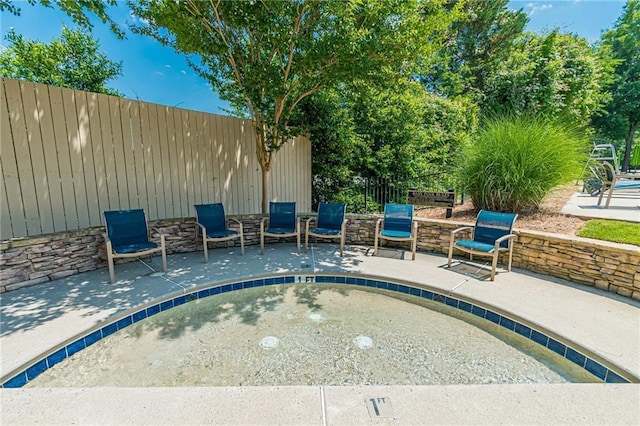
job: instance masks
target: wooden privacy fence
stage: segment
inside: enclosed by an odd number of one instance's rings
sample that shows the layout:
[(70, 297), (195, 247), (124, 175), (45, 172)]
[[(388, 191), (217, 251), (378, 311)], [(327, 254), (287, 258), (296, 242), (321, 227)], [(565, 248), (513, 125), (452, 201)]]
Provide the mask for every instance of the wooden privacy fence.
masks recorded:
[[(103, 210), (144, 208), (150, 220), (194, 216), (192, 204), (223, 201), (228, 214), (244, 214), (259, 213), (261, 209), (261, 171), (256, 159), (253, 127), (251, 121), (170, 107), (99, 94), (79, 91), (3, 78), (0, 105), (0, 193), (0, 239), (31, 236), (103, 225)], [(272, 200), (298, 201), (298, 211), (311, 211), (311, 147), (308, 138), (299, 137), (286, 144), (279, 154), (271, 174), (269, 195)]]

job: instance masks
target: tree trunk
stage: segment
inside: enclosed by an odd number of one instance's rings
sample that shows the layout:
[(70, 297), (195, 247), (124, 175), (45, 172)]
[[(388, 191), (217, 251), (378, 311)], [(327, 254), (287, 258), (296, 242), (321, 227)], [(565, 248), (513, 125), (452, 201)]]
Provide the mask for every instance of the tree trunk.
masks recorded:
[(630, 122), (629, 131), (625, 143), (625, 151), (621, 167), (621, 171), (628, 172), (629, 168), (631, 155), (633, 147), (634, 135), (640, 124), (637, 120), (636, 122)]
[(265, 167), (261, 165), (262, 176), (262, 213), (267, 215), (268, 211), (268, 199), (269, 201), (268, 192), (268, 185), (270, 173), (270, 170), (266, 169)]

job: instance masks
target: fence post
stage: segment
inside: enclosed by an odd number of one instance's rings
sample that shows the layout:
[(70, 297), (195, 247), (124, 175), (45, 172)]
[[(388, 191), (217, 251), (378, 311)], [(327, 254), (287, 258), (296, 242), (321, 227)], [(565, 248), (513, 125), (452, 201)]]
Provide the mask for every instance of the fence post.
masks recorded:
[[(452, 207), (447, 207), (446, 212), (446, 218), (451, 218), (452, 216)], [(453, 193), (456, 191), (452, 188), (449, 188), (448, 191), (449, 193)], [(453, 204), (455, 204), (455, 195), (454, 198)]]

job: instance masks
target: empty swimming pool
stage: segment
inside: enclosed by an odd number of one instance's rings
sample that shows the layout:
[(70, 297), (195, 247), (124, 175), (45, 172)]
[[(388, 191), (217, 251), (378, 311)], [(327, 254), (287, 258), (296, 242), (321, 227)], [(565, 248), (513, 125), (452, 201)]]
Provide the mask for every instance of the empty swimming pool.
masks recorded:
[[(317, 277), (317, 283), (293, 283), (297, 277), (279, 277), (230, 284), (199, 290), (151, 305), (83, 337), (82, 350), (70, 349), (74, 342), (47, 357), (43, 371), (24, 381), (27, 386), (42, 387), (73, 386), (244, 386), (267, 385), (412, 385), (589, 382), (604, 380), (609, 371), (597, 377), (588, 372), (592, 360), (530, 328), (478, 306), (429, 291), (390, 282), (351, 277)], [(574, 361), (579, 355), (584, 358), (581, 364)], [(64, 356), (52, 357), (64, 349)]]

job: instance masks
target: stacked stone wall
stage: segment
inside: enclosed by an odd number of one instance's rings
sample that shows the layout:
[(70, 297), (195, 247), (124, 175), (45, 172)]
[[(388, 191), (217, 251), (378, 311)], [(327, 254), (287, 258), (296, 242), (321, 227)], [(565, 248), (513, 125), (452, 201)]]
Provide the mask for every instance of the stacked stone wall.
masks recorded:
[[(513, 260), (514, 267), (536, 272), (609, 291), (640, 301), (640, 247), (577, 237), (515, 229), (516, 238), (514, 243)], [(38, 284), (106, 266), (106, 255), (102, 228), (92, 228), (81, 231), (68, 232), (0, 242), (0, 292), (10, 291), (27, 286)], [(191, 218), (162, 220), (150, 223), (153, 239), (159, 231), (165, 235), (168, 254), (190, 252), (195, 251), (195, 220)], [(447, 255), (451, 230), (473, 224), (433, 219), (419, 219), (418, 236), (418, 251)], [(346, 244), (373, 245), (377, 216), (367, 215), (349, 215)], [(246, 245), (256, 245), (260, 243), (260, 215), (234, 217), (242, 221)], [(213, 248), (239, 244), (238, 239), (226, 242), (214, 244)], [(406, 248), (406, 244), (384, 241), (385, 246)], [(457, 259), (464, 255), (459, 252), (453, 252)], [(135, 261), (129, 258), (117, 262)], [(507, 261), (504, 254), (500, 262)], [(267, 238), (267, 243), (275, 240)], [(296, 238), (288, 238), (292, 243)], [(304, 219), (301, 226), (304, 232)]]

